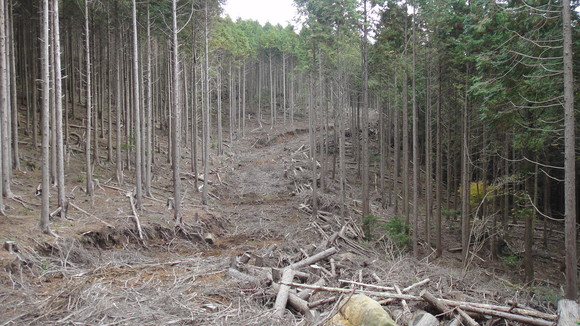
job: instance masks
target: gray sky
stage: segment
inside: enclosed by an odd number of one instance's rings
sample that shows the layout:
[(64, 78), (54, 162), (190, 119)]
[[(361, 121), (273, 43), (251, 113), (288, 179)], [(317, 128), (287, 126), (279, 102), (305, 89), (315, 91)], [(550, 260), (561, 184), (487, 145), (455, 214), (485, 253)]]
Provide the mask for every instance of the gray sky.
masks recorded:
[(269, 21), (273, 25), (280, 24), (284, 27), (288, 24), (296, 25), (292, 21), (296, 15), (296, 9), (293, 5), (293, 0), (227, 0), (227, 3), (224, 7), (225, 14), (229, 15), (234, 21), (239, 17), (243, 19), (250, 19), (259, 21), (262, 25)]

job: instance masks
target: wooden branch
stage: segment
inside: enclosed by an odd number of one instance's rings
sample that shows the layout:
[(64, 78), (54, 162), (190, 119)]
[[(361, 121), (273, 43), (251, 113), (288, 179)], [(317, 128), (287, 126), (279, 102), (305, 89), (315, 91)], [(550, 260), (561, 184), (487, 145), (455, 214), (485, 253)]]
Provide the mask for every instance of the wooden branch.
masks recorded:
[[(444, 299), (437, 299), (441, 304), (453, 307), (458, 307), (464, 310), (521, 322), (539, 326), (551, 326), (558, 318), (558, 316), (535, 311), (503, 306), (499, 306), (487, 304), (473, 303), (456, 301)], [(424, 299), (418, 296), (361, 290), (354, 290), (355, 293), (360, 293), (376, 297), (419, 301)], [(320, 291), (344, 293), (351, 293), (354, 291), (350, 289), (339, 288), (284, 282), (283, 284), (293, 287), (300, 288), (305, 288)]]
[[(409, 313), (411, 312), (409, 307), (406, 301), (407, 300), (403, 300), (405, 299), (401, 300), (401, 303), (403, 307), (403, 311)], [(399, 287), (396, 285), (395, 284), (395, 289), (398, 294), (403, 294)]]
[(289, 266), (287, 267), (290, 269), (299, 269), (308, 266), (328, 257), (338, 252), (338, 248), (332, 247), (312, 256), (304, 259)]
[(106, 225), (111, 228), (115, 228), (113, 225), (105, 221), (90, 213), (82, 209), (71, 202), (69, 202), (69, 205), (81, 212), (85, 214), (98, 220)]
[[(295, 309), (297, 311), (301, 313), (309, 320), (314, 320), (315, 315), (310, 309), (309, 304), (304, 300), (300, 298), (296, 295), (292, 293), (288, 293), (288, 302), (287, 300), (288, 305)], [(279, 293), (281, 289), (281, 285), (277, 283), (272, 283), (272, 287), (275, 292)]]
[(379, 286), (371, 284), (367, 284), (353, 281), (347, 280), (339, 280), (339, 282), (349, 284), (357, 285), (374, 289), (388, 291), (395, 291), (395, 288), (393, 287), (389, 287)]
[(532, 325), (541, 326), (553, 326), (555, 321), (550, 321), (542, 319), (525, 316), (509, 313), (495, 310), (473, 307), (475, 306), (461, 305), (459, 307), (460, 309), (479, 313), (485, 315), (493, 316), (524, 323)]
[(141, 226), (138, 214), (136, 208), (134, 200), (133, 193), (131, 192), (127, 194), (127, 197), (129, 197), (130, 202), (133, 213), (133, 216), (134, 220), (138, 233), (140, 239), (143, 240), (144, 240), (143, 236), (143, 232)]
[(355, 293), (359, 293), (377, 297), (401, 299), (418, 301), (422, 300), (420, 297), (416, 296), (401, 294), (403, 295), (398, 294), (382, 292), (378, 292), (361, 290), (356, 290), (350, 289), (319, 286), (305, 284), (301, 284), (288, 282), (283, 282), (283, 284), (293, 287), (300, 288), (305, 288), (319, 291), (332, 292), (345, 293), (349, 294), (354, 292)]
[[(476, 308), (496, 311), (517, 314), (524, 316), (539, 318), (547, 320), (556, 321), (558, 318), (558, 316), (537, 311), (511, 307), (505, 306), (501, 306), (488, 304), (465, 302), (457, 301), (445, 299), (438, 299), (448, 305), (453, 307), (462, 306), (467, 306)], [(468, 309), (464, 309), (470, 311), (475, 311)]]
[(407, 293), (408, 292), (414, 288), (420, 286), (421, 286), (431, 281), (429, 280), (431, 279), (427, 278), (423, 280), (413, 284), (403, 289), (402, 290), (403, 293)]
[[(429, 282), (431, 280), (428, 278), (413, 284), (401, 290), (401, 291), (403, 294), (407, 293), (411, 290), (415, 288), (423, 285)], [(391, 299), (387, 299), (379, 301), (379, 304), (383, 305), (391, 303), (395, 301), (397, 299), (389, 298)]]
[(336, 296), (331, 296), (331, 297), (323, 299), (310, 303), (308, 303), (308, 307), (312, 309), (313, 308), (317, 307), (324, 304), (336, 302), (337, 298)]
[(62, 206), (59, 206), (56, 210), (49, 214), (49, 218), (51, 219), (62, 211)]
[(282, 318), (284, 314), (288, 300), (288, 298), (290, 287), (288, 283), (292, 282), (294, 275), (294, 271), (290, 268), (286, 268), (282, 275), (281, 284), (274, 305), (274, 315), (277, 317)]
[(455, 307), (457, 308), (455, 309), (462, 318), (466, 323), (469, 326), (479, 326), (479, 323), (478, 323), (471, 317), (459, 307)]
[[(302, 299), (306, 300), (315, 292), (311, 289), (305, 289), (297, 294), (298, 297)], [(313, 285), (318, 286), (323, 286), (326, 284), (326, 280), (322, 277), (316, 281)]]
[(423, 290), (420, 294), (421, 298), (422, 298), (427, 302), (437, 309), (440, 313), (446, 314), (451, 313), (452, 309), (432, 294), (426, 290)]

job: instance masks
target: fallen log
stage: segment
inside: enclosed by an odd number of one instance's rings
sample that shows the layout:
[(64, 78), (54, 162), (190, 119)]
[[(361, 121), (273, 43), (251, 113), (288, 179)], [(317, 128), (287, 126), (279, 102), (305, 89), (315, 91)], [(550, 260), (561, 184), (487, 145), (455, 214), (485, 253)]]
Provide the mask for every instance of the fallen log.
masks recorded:
[[(458, 307), (463, 310), (469, 311), (486, 315), (527, 323), (532, 325), (545, 326), (553, 325), (558, 318), (558, 316), (535, 311), (518, 308), (477, 303), (463, 302), (444, 299), (437, 299), (444, 304), (453, 307)], [(411, 295), (361, 290), (357, 290), (302, 284), (288, 282), (284, 284), (291, 287), (311, 289), (321, 291), (343, 293), (359, 293), (377, 297), (404, 300), (409, 300), (420, 301), (425, 300), (421, 297)]]
[(336, 296), (332, 296), (327, 298), (319, 300), (314, 302), (308, 303), (308, 307), (312, 309), (313, 308), (317, 307), (324, 304), (336, 302), (337, 298)]
[[(538, 318), (552, 321), (556, 321), (558, 318), (558, 316), (537, 311), (511, 307), (506, 306), (502, 306), (487, 304), (457, 301), (445, 299), (439, 299), (444, 303), (448, 305), (453, 307), (462, 306), (467, 306), (476, 308), (489, 310), (509, 313)], [(473, 310), (469, 311), (477, 312)], [(469, 310), (468, 308), (464, 310)]]
[(459, 307), (455, 307), (457, 308), (455, 309), (465, 322), (468, 326), (479, 326), (479, 323), (478, 323), (470, 316)]
[(391, 298), (409, 300), (416, 300), (414, 301), (422, 300), (420, 297), (411, 295), (388, 293), (384, 292), (380, 292), (361, 290), (357, 290), (341, 288), (319, 286), (311, 285), (288, 282), (286, 283), (281, 283), (291, 287), (300, 288), (305, 288), (314, 290), (319, 291), (333, 292), (350, 294), (351, 293), (359, 293), (372, 296), (387, 298)]
[(450, 313), (454, 310), (452, 309), (429, 292), (425, 290), (423, 290), (420, 294), (421, 298), (422, 298), (427, 302), (437, 309), (440, 313), (445, 314), (445, 315)]
[[(298, 293), (297, 296), (302, 299), (305, 300), (309, 298), (314, 292), (314, 290), (310, 289), (304, 289), (304, 290)], [(326, 282), (327, 281), (323, 278), (319, 278), (314, 284), (316, 286), (324, 286)]]
[(573, 325), (577, 324), (580, 319), (580, 310), (578, 305), (575, 301), (563, 299), (558, 302), (558, 313), (559, 315), (558, 326)]
[(280, 318), (282, 318), (284, 314), (286, 307), (290, 288), (287, 284), (293, 280), (294, 276), (294, 271), (290, 268), (286, 268), (283, 273), (281, 280), (281, 284), (274, 305), (274, 315)]
[(338, 252), (338, 248), (332, 247), (330, 248), (325, 250), (319, 253), (304, 259), (298, 262), (294, 263), (287, 267), (287, 268), (295, 270), (308, 266), (328, 257)]
[(474, 319), (462, 310), (458, 308), (452, 309), (441, 300), (437, 298), (432, 294), (426, 290), (424, 290), (419, 294), (425, 301), (429, 303), (437, 309), (440, 313), (444, 314), (448, 314), (454, 311), (464, 320), (467, 325), (471, 326), (475, 326), (479, 325)]
[(524, 323), (532, 325), (541, 326), (553, 326), (555, 321), (550, 321), (542, 319), (536, 318), (510, 313), (494, 310), (474, 307), (475, 306), (461, 305), (459, 307), (460, 309), (479, 313), (484, 315), (493, 316)]
[[(287, 304), (294, 309), (299, 312), (303, 314), (307, 320), (311, 321), (315, 319), (316, 315), (316, 311), (311, 311), (308, 302), (300, 298), (296, 294), (288, 293)], [(274, 292), (279, 293), (281, 289), (281, 285), (277, 283), (272, 283), (272, 288)]]

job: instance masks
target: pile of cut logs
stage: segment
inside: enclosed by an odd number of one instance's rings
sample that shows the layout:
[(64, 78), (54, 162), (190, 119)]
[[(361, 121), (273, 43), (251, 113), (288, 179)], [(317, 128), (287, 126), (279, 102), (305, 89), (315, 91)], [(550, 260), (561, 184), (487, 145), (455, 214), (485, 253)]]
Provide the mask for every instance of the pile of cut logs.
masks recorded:
[[(228, 275), (242, 282), (246, 282), (255, 287), (268, 287), (275, 298), (272, 314), (282, 319), (289, 308), (294, 312), (302, 314), (309, 324), (354, 326), (359, 325), (399, 325), (430, 326), (447, 325), (451, 326), (468, 325), (492, 325), (499, 320), (513, 321), (522, 324), (545, 326), (556, 325), (577, 325), (580, 315), (576, 302), (568, 300), (561, 300), (559, 315), (544, 313), (528, 307), (521, 307), (516, 304), (506, 305), (499, 305), (451, 300), (437, 297), (427, 290), (430, 279), (425, 279), (401, 289), (397, 286), (382, 286), (349, 280), (338, 279), (337, 263), (332, 257), (340, 251), (333, 246), (326, 248), (318, 248), (318, 253), (308, 256), (305, 250), (300, 250), (305, 257), (283, 268), (261, 267), (249, 264), (252, 255), (246, 254), (236, 257), (228, 271)], [(387, 307), (392, 316), (386, 317), (375, 317), (365, 309), (378, 304)], [(422, 301), (426, 310), (439, 313), (435, 316), (425, 311), (411, 312), (408, 301)], [(369, 307), (361, 306), (352, 308), (352, 304), (363, 305), (370, 301), (373, 303)], [(311, 300), (314, 293), (326, 293), (316, 296), (318, 300)], [(326, 286), (329, 282), (338, 283), (336, 287)], [(380, 277), (373, 274), (373, 278), (380, 282)], [(359, 300), (362, 296), (370, 299)], [(373, 321), (367, 318), (380, 318)], [(327, 246), (333, 242), (326, 241)]]

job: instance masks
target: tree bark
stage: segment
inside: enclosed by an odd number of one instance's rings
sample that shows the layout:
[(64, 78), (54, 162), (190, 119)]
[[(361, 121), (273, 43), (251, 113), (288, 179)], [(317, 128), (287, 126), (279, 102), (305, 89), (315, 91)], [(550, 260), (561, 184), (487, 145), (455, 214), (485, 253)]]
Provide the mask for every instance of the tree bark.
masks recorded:
[(205, 91), (204, 122), (204, 157), (203, 161), (204, 165), (203, 167), (204, 171), (204, 182), (202, 196), (202, 201), (204, 205), (208, 205), (209, 179), (209, 157), (210, 135), (210, 99), (209, 76), (209, 32), (208, 1), (206, 0), (205, 3), (205, 13), (204, 36), (205, 48), (205, 64), (204, 66), (205, 72), (204, 76), (205, 80)]
[(413, 252), (416, 259), (419, 255), (418, 249), (419, 235), (419, 214), (418, 210), (419, 204), (419, 168), (420, 164), (419, 159), (419, 132), (418, 128), (419, 124), (418, 122), (419, 116), (416, 95), (416, 42), (416, 9), (414, 1), (412, 2), (413, 10), (412, 34), (413, 40), (412, 71), (412, 89), (413, 121), (412, 131), (413, 143), (413, 186), (412, 184), (413, 192)]
[[(122, 104), (123, 100), (122, 95), (122, 82), (121, 78), (122, 68), (122, 48), (121, 50), (122, 39), (119, 32), (117, 42), (118, 46), (116, 48), (116, 180), (119, 185), (123, 185), (124, 182), (123, 169), (121, 140), (122, 136), (121, 126)], [(119, 17), (117, 16), (117, 20), (120, 25)], [(118, 7), (117, 9), (117, 14), (118, 16)]]
[(465, 102), (463, 110), (462, 125), (463, 125), (462, 136), (462, 147), (461, 154), (462, 152), (461, 167), (461, 187), (462, 191), (461, 198), (461, 218), (462, 251), (462, 255), (464, 264), (468, 263), (469, 245), (470, 223), (470, 216), (469, 212), (470, 204), (469, 155), (468, 149), (469, 143), (469, 129), (468, 110), (469, 108), (467, 94), (467, 80), (465, 86)]
[(179, 64), (178, 38), (177, 19), (177, 0), (172, 0), (172, 56), (173, 66), (172, 76), (173, 80), (172, 97), (173, 106), (172, 110), (173, 116), (173, 121), (172, 136), (173, 140), (172, 145), (172, 161), (174, 189), (173, 188), (175, 205), (174, 210), (174, 218), (176, 224), (182, 224), (181, 207), (181, 181), (179, 171), (180, 173), (180, 145), (181, 127), (180, 111)]
[(442, 81), (441, 64), (439, 64), (438, 77), (438, 96), (436, 118), (436, 182), (435, 180), (436, 188), (436, 207), (435, 220), (436, 257), (440, 257), (442, 254), (442, 223), (441, 219), (442, 213), (442, 184), (443, 180), (442, 169), (443, 164), (442, 153), (442, 127), (443, 125), (441, 121), (442, 93)]
[[(11, 188), (12, 158), (10, 124), (11, 117), (10, 106), (10, 85), (11, 79), (9, 65), (9, 50), (8, 33), (6, 29), (7, 23), (7, 2), (3, 0), (3, 10), (2, 17), (3, 23), (0, 27), (0, 40), (1, 38), (0, 50), (4, 54), (0, 59), (0, 69), (2, 72), (2, 78), (5, 82), (5, 87), (2, 91), (2, 98), (0, 110), (0, 123), (2, 127), (0, 131), (2, 157), (4, 159), (0, 162), (2, 165), (2, 193), (6, 198), (10, 198), (14, 197)], [(50, 42), (47, 38), (45, 41)]]
[(65, 218), (67, 207), (65, 194), (64, 152), (63, 129), (62, 117), (63, 117), (62, 103), (63, 99), (62, 96), (63, 90), (62, 86), (61, 65), (61, 52), (60, 39), (59, 16), (59, 0), (53, 0), (53, 16), (54, 64), (55, 77), (54, 75), (55, 87), (55, 93), (56, 105), (55, 109), (56, 125), (56, 145), (55, 143), (57, 160), (56, 164), (57, 174), (56, 178), (58, 189), (58, 205), (61, 209), (60, 214), (61, 217)]
[[(141, 210), (143, 205), (142, 200), (142, 138), (141, 129), (142, 125), (141, 121), (140, 94), (140, 86), (141, 80), (139, 77), (139, 64), (138, 41), (136, 0), (132, 0), (132, 5), (132, 56), (133, 64), (132, 68), (133, 78), (133, 86), (132, 84), (133, 95), (135, 135), (135, 175), (136, 189), (135, 193), (136, 205), (137, 210)], [(176, 206), (178, 202), (176, 199)]]
[(369, 155), (368, 118), (369, 120), (368, 111), (369, 102), (368, 97), (368, 51), (367, 0), (363, 0), (364, 13), (362, 49), (363, 65), (363, 80), (362, 95), (363, 97), (361, 122), (362, 138), (361, 168), (362, 186), (362, 213), (363, 225), (365, 236), (369, 241), (372, 237), (371, 232), (370, 217), (369, 182)]
[(9, 54), (9, 70), (11, 71), (10, 75), (11, 95), (11, 128), (12, 136), (11, 134), (12, 144), (12, 167), (17, 171), (21, 170), (19, 147), (19, 142), (18, 127), (19, 123), (18, 116), (17, 82), (16, 78), (17, 74), (16, 69), (16, 58), (15, 45), (13, 9), (14, 5), (13, 0), (8, 0), (8, 34), (9, 36), (7, 45)]
[(145, 160), (145, 188), (144, 188), (146, 196), (151, 197), (152, 165), (153, 161), (152, 159), (153, 149), (152, 145), (153, 139), (153, 117), (152, 113), (153, 109), (153, 98), (152, 89), (153, 85), (152, 78), (152, 62), (151, 27), (150, 8), (148, 3), (147, 8), (147, 73), (146, 80), (147, 78), (146, 91), (146, 121)]
[(91, 153), (90, 149), (91, 145), (92, 112), (91, 73), (91, 62), (89, 20), (89, 0), (85, 0), (85, 53), (86, 69), (85, 73), (86, 75), (86, 104), (87, 108), (86, 121), (86, 137), (85, 141), (86, 145), (85, 152), (86, 178), (86, 192), (89, 196), (92, 204), (94, 192), (91, 157)]
[[(41, 203), (40, 230), (46, 234), (50, 233), (49, 220), (50, 211), (49, 210), (49, 200), (50, 190), (49, 179), (50, 175), (49, 166), (50, 162), (49, 133), (49, 116), (50, 93), (49, 84), (50, 86), (49, 60), (49, 0), (43, 0), (41, 39), (42, 43), (41, 52), (42, 93), (41, 119), (42, 125), (41, 131), (42, 133), (42, 176)], [(4, 24), (0, 24), (0, 40), (5, 40)], [(4, 44), (0, 44), (0, 49), (5, 49)], [(4, 17), (4, 12), (0, 12), (0, 16)], [(4, 3), (0, 7), (4, 10)], [(2, 67), (3, 72), (6, 67)]]
[(573, 63), (572, 40), (571, 9), (570, 0), (564, 0), (562, 4), (563, 34), (564, 80), (564, 104), (565, 118), (564, 122), (565, 132), (564, 138), (565, 146), (565, 169), (565, 188), (564, 192), (565, 202), (565, 237), (566, 259), (566, 288), (565, 295), (567, 299), (575, 300), (578, 296), (577, 255), (577, 251), (576, 240), (577, 236), (576, 225), (577, 221), (576, 210), (576, 199), (575, 134), (574, 97)]

